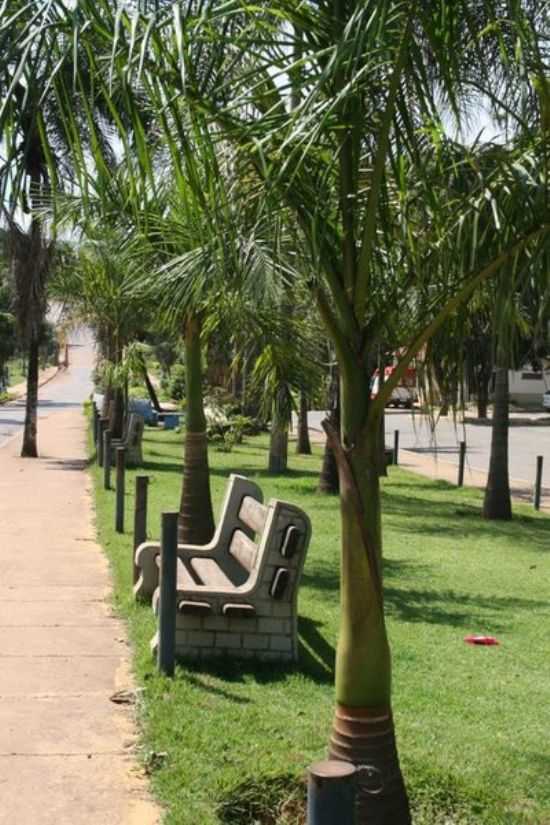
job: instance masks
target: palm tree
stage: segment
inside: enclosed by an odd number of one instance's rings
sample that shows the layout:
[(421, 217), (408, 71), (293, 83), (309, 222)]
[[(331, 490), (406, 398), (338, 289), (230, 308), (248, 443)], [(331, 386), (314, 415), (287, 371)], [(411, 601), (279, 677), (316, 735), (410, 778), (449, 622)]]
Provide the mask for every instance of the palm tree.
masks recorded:
[[(27, 350), (28, 363), (25, 419), (21, 456), (37, 457), (37, 411), (40, 338), (47, 306), (46, 287), (52, 266), (54, 243), (48, 232), (46, 207), (51, 203), (52, 191), (66, 187), (72, 176), (71, 165), (67, 161), (71, 139), (66, 130), (59, 100), (51, 86), (52, 77), (56, 77), (64, 93), (63, 106), (73, 108), (76, 122), (78, 118), (76, 94), (71, 94), (74, 71), (73, 57), (67, 52), (65, 61), (59, 63), (52, 48), (51, 34), (56, 24), (70, 13), (63, 0), (34, 4), (19, 0), (12, 0), (7, 13), (4, 5), (0, 19), (0, 127), (4, 160), (0, 168), (0, 209), (8, 226), (10, 252), (15, 290), (15, 311), (21, 337)], [(80, 77), (86, 85), (89, 80), (86, 55), (80, 57)], [(86, 143), (87, 130), (81, 121), (78, 125), (82, 145)], [(87, 114), (98, 125), (97, 113), (92, 109)]]
[[(465, 89), (465, 57), (476, 71), (476, 84), (490, 84), (487, 60), (477, 52), (479, 42), (470, 27), (473, 3), (443, 4), (453, 27), (440, 26), (440, 6), (392, 3), (289, 4), (275, 2), (263, 14), (241, 11), (241, 20), (222, 23), (224, 11), (205, 13), (192, 29), (196, 47), (216, 55), (208, 65), (224, 67), (215, 78), (205, 80), (190, 48), (178, 50), (179, 66), (187, 81), (183, 88), (175, 71), (167, 83), (211, 112), (212, 118), (240, 148), (254, 171), (295, 215), (320, 275), (309, 286), (336, 350), (341, 372), (342, 396), (341, 435), (326, 427), (339, 466), (342, 521), (342, 617), (336, 668), (337, 707), (331, 745), (332, 756), (361, 763), (367, 757), (380, 773), (382, 792), (377, 796), (360, 796), (360, 821), (401, 825), (410, 821), (407, 799), (398, 763), (391, 709), (391, 660), (384, 615), (378, 458), (381, 417), (386, 399), (417, 352), (457, 306), (509, 259), (543, 236), (540, 227), (531, 232), (527, 221), (516, 232), (499, 232), (497, 257), (456, 262), (449, 204), (429, 203), (420, 218), (410, 183), (426, 176), (426, 145), (417, 139), (421, 125), (438, 121), (434, 84), (445, 87), (451, 105), (456, 107), (456, 91)], [(404, 348), (397, 368), (376, 400), (370, 402), (369, 381), (376, 368), (384, 313), (396, 304), (402, 309), (409, 305), (409, 318), (402, 331)], [(403, 249), (404, 277), (390, 285), (382, 279), (385, 240)], [(396, 240), (399, 231), (416, 234), (420, 222), (430, 237), (431, 259), (437, 242), (439, 265), (433, 268), (406, 236)], [(299, 72), (306, 95), (298, 108), (290, 107), (283, 79)], [(293, 29), (302, 32), (303, 58), (289, 67)], [(412, 293), (422, 298), (428, 292), (428, 312), (424, 300), (410, 306)], [(490, 4), (476, 4), (476, 11), (491, 12)], [(400, 218), (396, 228), (390, 213), (397, 207)]]
[[(526, 92), (530, 71), (542, 74), (531, 18), (544, 3), (513, 4), (503, 26), (498, 3), (469, 0), (431, 4), (403, 3), (396, 0), (325, 3), (297, 3), (275, 0), (268, 5), (182, 3), (144, 18), (119, 18), (128, 38), (110, 35), (109, 73), (145, 90), (177, 170), (188, 159), (190, 148), (181, 125), (183, 101), (195, 127), (200, 122), (200, 145), (206, 148), (223, 139), (234, 144), (242, 185), (293, 215), (311, 259), (309, 289), (337, 355), (341, 376), (341, 432), (326, 428), (339, 467), (342, 526), (342, 617), (336, 667), (336, 713), (331, 745), (332, 756), (364, 764), (366, 756), (380, 776), (380, 794), (360, 794), (360, 822), (400, 825), (410, 822), (407, 797), (398, 762), (391, 705), (391, 659), (384, 614), (379, 468), (380, 421), (385, 402), (416, 354), (478, 286), (546, 240), (549, 229), (525, 204), (524, 215), (510, 224), (506, 205), (514, 194), (502, 187), (504, 173), (480, 174), (475, 190), (451, 198), (444, 184), (451, 169), (439, 109), (441, 100), (459, 118), (462, 100), (486, 90), (495, 106)], [(399, 364), (375, 400), (370, 399), (370, 384), (386, 334), (383, 318), (392, 312), (402, 320)], [(475, 239), (480, 215), (492, 215), (502, 203), (502, 215), (491, 223), (495, 243), (478, 249)], [(106, 0), (93, 4), (106, 21), (113, 14)], [(144, 175), (150, 174), (149, 152), (140, 151)], [(465, 255), (464, 232), (473, 240)], [(303, 93), (296, 107), (297, 77)], [(521, 65), (517, 61), (519, 39), (523, 44)]]

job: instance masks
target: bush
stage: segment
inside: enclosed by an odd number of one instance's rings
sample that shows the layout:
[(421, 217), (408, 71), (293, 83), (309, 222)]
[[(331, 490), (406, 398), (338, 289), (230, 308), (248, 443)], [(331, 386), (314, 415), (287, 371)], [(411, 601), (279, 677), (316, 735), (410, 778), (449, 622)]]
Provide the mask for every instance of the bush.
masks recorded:
[(168, 392), (171, 398), (176, 401), (180, 401), (185, 397), (186, 391), (185, 368), (184, 364), (176, 364), (172, 369), (171, 376), (168, 385)]

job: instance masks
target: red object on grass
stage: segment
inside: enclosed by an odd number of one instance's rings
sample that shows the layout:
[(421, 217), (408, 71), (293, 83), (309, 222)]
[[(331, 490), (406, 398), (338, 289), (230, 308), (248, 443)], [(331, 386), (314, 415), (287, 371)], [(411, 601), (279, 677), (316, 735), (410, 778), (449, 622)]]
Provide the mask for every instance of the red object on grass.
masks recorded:
[(476, 635), (469, 635), (464, 638), (464, 641), (470, 644), (475, 645), (483, 645), (487, 646), (498, 645), (500, 644), (498, 640), (494, 637), (490, 636)]

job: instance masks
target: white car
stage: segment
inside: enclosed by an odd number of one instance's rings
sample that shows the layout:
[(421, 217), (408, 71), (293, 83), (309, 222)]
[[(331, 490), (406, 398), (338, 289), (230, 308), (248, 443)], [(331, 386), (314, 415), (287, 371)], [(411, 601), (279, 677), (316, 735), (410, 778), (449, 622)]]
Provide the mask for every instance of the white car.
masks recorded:
[(542, 398), (542, 405), (544, 409), (550, 409), (550, 390), (546, 390), (543, 395)]
[(410, 410), (414, 405), (416, 398), (416, 394), (410, 388), (403, 386), (397, 386), (393, 391), (386, 405), (389, 407), (403, 407)]

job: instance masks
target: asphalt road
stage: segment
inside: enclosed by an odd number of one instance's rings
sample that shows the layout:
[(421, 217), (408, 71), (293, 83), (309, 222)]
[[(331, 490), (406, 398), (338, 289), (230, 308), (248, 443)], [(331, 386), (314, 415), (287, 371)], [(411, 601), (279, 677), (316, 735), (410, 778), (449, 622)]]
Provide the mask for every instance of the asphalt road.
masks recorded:
[[(433, 433), (428, 417), (417, 411), (387, 409), (385, 418), (386, 444), (392, 447), (395, 428), (399, 430), (400, 447), (436, 457), (443, 461), (458, 465), (459, 442), (465, 440), (467, 447), (467, 461), (471, 469), (487, 472), (489, 463), (491, 434), (490, 422), (479, 423), (472, 421), (465, 424), (454, 422), (451, 416), (439, 420)], [(509, 444), (509, 459), (510, 475), (512, 479), (530, 483), (534, 481), (537, 455), (544, 455), (543, 486), (550, 487), (550, 416), (541, 412), (533, 414), (512, 413)], [(310, 413), (309, 422), (311, 429), (321, 430), (320, 423), (325, 414), (317, 411)], [(531, 418), (539, 420), (544, 419), (548, 422), (546, 426), (524, 423)]]
[[(80, 407), (89, 396), (92, 390), (91, 375), (95, 357), (93, 338), (88, 330), (82, 329), (74, 332), (69, 339), (69, 369), (61, 373), (39, 390), (38, 439), (40, 439), (40, 420), (69, 407)], [(24, 399), (0, 407), (0, 448), (21, 432), (24, 423), (25, 403)]]

